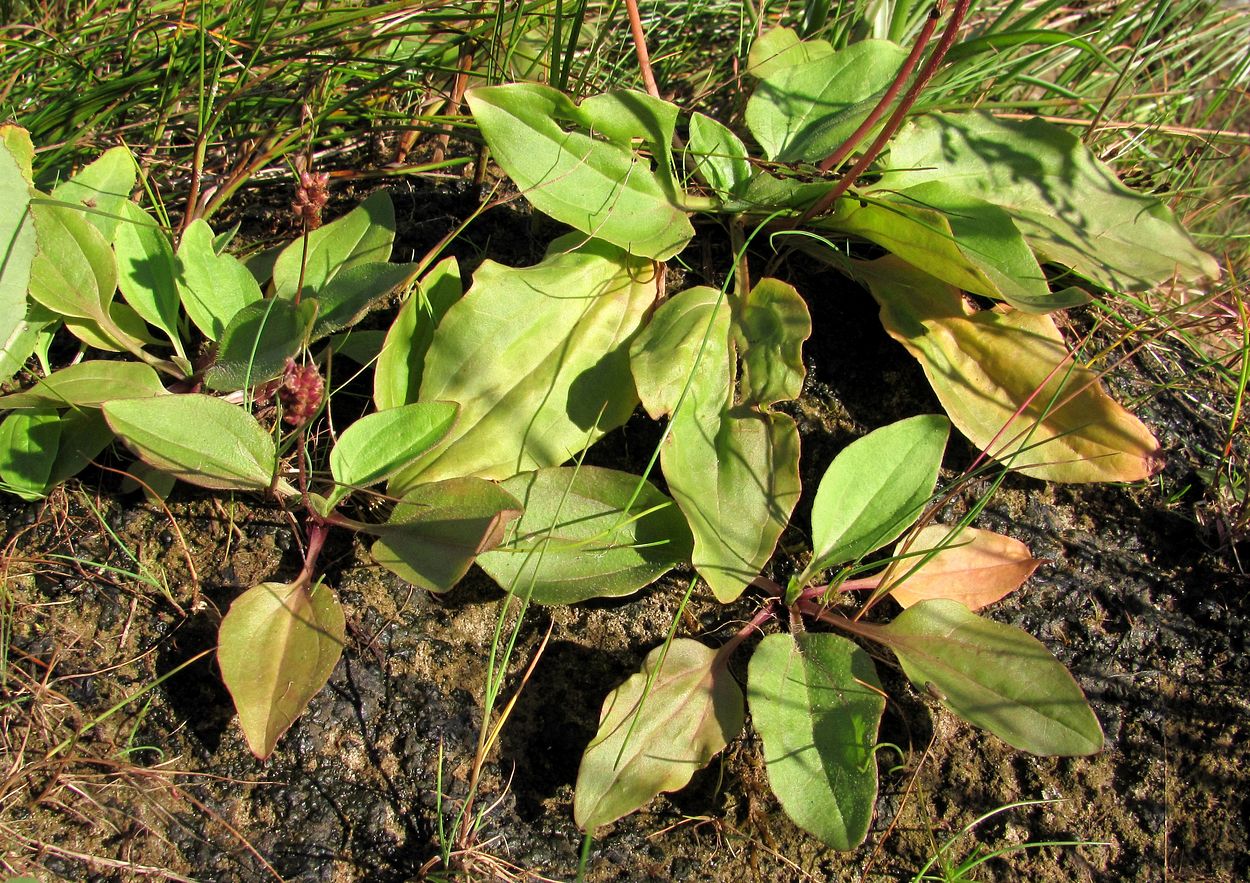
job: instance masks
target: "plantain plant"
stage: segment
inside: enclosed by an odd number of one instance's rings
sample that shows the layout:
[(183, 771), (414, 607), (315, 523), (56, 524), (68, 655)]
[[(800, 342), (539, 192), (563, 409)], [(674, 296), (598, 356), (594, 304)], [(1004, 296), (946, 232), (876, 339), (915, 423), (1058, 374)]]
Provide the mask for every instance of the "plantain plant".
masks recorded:
[[(129, 197), (137, 182), (137, 164), (125, 148), (114, 148), (46, 195), (31, 187), (31, 145), (23, 130), (6, 126), (0, 148), (0, 237), (9, 243), (0, 278), (3, 377), (27, 384), (23, 390), (0, 397), (0, 478), (6, 491), (28, 500), (40, 499), (119, 439), (140, 460), (129, 469), (151, 491), (164, 495), (176, 480), (222, 492), (253, 492), (305, 510), (306, 550), (303, 568), (294, 580), (253, 586), (234, 601), (220, 626), (218, 660), (250, 748), (262, 759), (325, 683), (342, 652), (345, 618), (332, 590), (318, 578), (316, 560), (333, 526), (405, 537), (406, 549), (426, 549), (423, 585), (452, 585), (464, 574), (476, 552), (497, 542), (502, 523), (518, 514), (516, 501), (493, 483), (467, 476), (454, 480), (455, 506), (408, 516), (400, 506), (386, 527), (353, 521), (341, 512), (348, 497), (387, 480), (452, 430), (459, 407), (446, 401), (405, 404), (352, 421), (329, 446), (311, 443), (308, 428), (326, 406), (323, 370), (334, 351), (350, 352), (364, 363), (377, 357), (381, 333), (344, 335), (378, 300), (416, 277), (418, 265), (390, 263), (396, 221), (389, 196), (380, 190), (341, 218), (321, 226), (326, 178), (303, 173), (295, 210), (305, 220), (305, 236), (244, 263), (224, 250), (230, 235), (218, 235), (202, 220), (191, 221), (177, 241)], [(446, 265), (428, 277), (431, 296), (442, 296)], [(52, 367), (66, 349), (73, 353), (65, 366)], [(39, 370), (23, 367), (33, 355)]]
[[(686, 563), (726, 605), (752, 590), (765, 602), (751, 624), (720, 649), (679, 638), (649, 653), (640, 672), (610, 695), (578, 776), (574, 815), (588, 834), (684, 783), (742, 730), (747, 707), (763, 743), (769, 779), (788, 815), (828, 845), (847, 850), (864, 839), (875, 805), (877, 732), (886, 699), (864, 641), (890, 649), (910, 681), (955, 713), (1026, 752), (1083, 756), (1101, 748), (1102, 732), (1075, 679), (1035, 638), (975, 612), (1023, 583), (1037, 563), (1019, 543), (965, 524), (934, 525), (934, 490), (951, 425), (1002, 467), (1054, 482), (1137, 481), (1159, 469), (1162, 453), (1148, 428), (1111, 398), (1062, 337), (1053, 315), (1104, 293), (1217, 273), (1159, 200), (1129, 190), (1072, 135), (1039, 120), (1012, 122), (983, 113), (911, 113), (898, 96), (913, 56), (890, 40), (866, 40), (840, 48), (778, 28), (755, 41), (747, 72), (757, 83), (744, 113), (748, 142), (720, 122), (644, 93), (618, 89), (576, 102), (538, 83), (475, 87), (466, 98), (494, 159), (537, 209), (572, 228), (531, 268), (483, 262), (466, 290), (451, 258), (427, 272), (372, 352), (374, 412), (346, 427), (320, 461), (305, 429), (324, 396), (310, 343), (349, 327), (376, 299), (417, 276), (418, 267), (388, 264), (395, 220), (383, 193), (268, 258), (239, 263), (206, 224), (192, 223), (177, 244), (129, 199), (134, 161), (113, 151), (48, 196), (30, 189), (28, 141), (9, 128), (0, 155), (0, 233), (10, 237), (0, 296), (19, 306), (1, 352), (8, 377), (34, 353), (44, 369), (31, 387), (0, 400), (0, 475), (13, 491), (38, 497), (118, 436), (151, 472), (218, 490), (264, 492), (305, 509), (306, 565), (293, 582), (258, 585), (237, 599), (221, 625), (219, 661), (252, 751), (264, 758), (328, 677), (343, 645), (343, 614), (314, 567), (327, 531), (336, 526), (368, 534), (378, 563), (434, 593), (452, 589), (473, 562), (524, 603), (563, 604), (631, 594)], [(805, 298), (781, 278), (752, 278), (749, 243), (769, 237), (813, 253), (872, 292), (886, 330), (919, 360), (947, 414), (913, 416), (854, 441), (828, 465), (814, 499), (809, 560), (784, 586), (763, 577), (801, 494), (799, 430), (780, 405), (800, 395), (811, 323)], [(656, 458), (668, 495), (644, 475), (582, 464), (581, 453), (641, 407), (665, 427)], [(723, 223), (735, 258), (726, 287), (666, 292), (665, 264), (692, 241), (696, 214)], [(63, 334), (127, 356), (50, 370), (48, 341)], [(383, 484), (392, 508), (383, 523), (356, 522), (342, 512), (349, 494)], [(745, 698), (728, 665), (750, 636), (773, 622), (780, 624), (750, 650)], [(283, 420), (245, 410), (257, 387), (278, 392)], [(869, 577), (864, 559), (894, 542), (891, 564)], [(905, 608), (890, 620), (864, 616), (890, 595)], [(852, 614), (834, 599), (852, 588), (871, 592)], [(84, 450), (72, 421), (96, 428), (98, 447)], [(207, 359), (190, 345), (197, 334), (216, 345)], [(319, 198), (307, 186), (301, 213)]]
[[(575, 102), (548, 85), (520, 84), (472, 88), (466, 98), (494, 159), (537, 209), (574, 228), (537, 267), (515, 272), (489, 266), (434, 332), (428, 357), (441, 366), (445, 339), (481, 341), (492, 350), (486, 377), (464, 378), (443, 366), (424, 378), (418, 395), (471, 403), (478, 416), (392, 483), (401, 492), (453, 468), (504, 480), (525, 508), (500, 545), (478, 561), (501, 585), (540, 603), (567, 603), (635, 590), (655, 576), (612, 557), (688, 559), (716, 597), (727, 604), (750, 588), (767, 598), (759, 617), (720, 649), (678, 638), (650, 652), (638, 673), (610, 694), (579, 772), (573, 813), (588, 834), (686, 782), (741, 730), (748, 705), (773, 789), (793, 821), (833, 848), (851, 849), (866, 837), (876, 793), (875, 748), (885, 697), (864, 641), (892, 650), (906, 678), (950, 710), (1026, 752), (1080, 756), (1100, 750), (1102, 731), (1073, 677), (1036, 639), (975, 612), (1022, 583), (1037, 564), (1016, 541), (964, 525), (930, 524), (935, 484), (950, 424), (1004, 468), (1059, 482), (1138, 481), (1162, 467), (1160, 446), (1144, 424), (1114, 401), (1060, 333), (1055, 314), (1109, 293), (1216, 276), (1219, 268), (1192, 242), (1159, 199), (1131, 191), (1074, 136), (1041, 120), (1009, 121), (982, 112), (909, 114), (900, 93), (910, 74), (908, 50), (886, 40), (865, 40), (840, 48), (778, 28), (755, 41), (747, 70), (756, 83), (743, 117), (756, 151), (726, 125), (648, 94), (620, 89)], [(783, 236), (864, 286), (880, 305), (882, 326), (919, 361), (947, 415), (920, 415), (878, 430), (848, 446), (829, 466), (815, 496), (809, 562), (783, 586), (762, 577), (799, 497), (800, 440), (794, 421), (776, 406), (799, 395), (810, 320), (801, 294), (778, 278), (750, 279), (747, 242), (756, 235)], [(612, 519), (587, 524), (574, 507), (584, 472), (559, 465), (627, 415), (636, 397), (651, 418), (667, 421), (657, 460), (680, 517), (661, 525), (658, 492), (639, 476), (631, 494), (618, 493)], [(726, 291), (700, 286), (661, 297), (653, 281), (694, 236), (693, 215), (718, 217), (737, 256)], [(559, 361), (541, 372), (509, 331), (523, 325), (539, 339), (557, 311), (580, 320), (540, 339)], [(728, 663), (744, 641), (771, 620), (790, 628), (766, 635), (750, 652), (745, 699)], [(616, 285), (569, 271), (592, 257), (616, 262)], [(887, 569), (865, 579), (863, 558), (902, 536)], [(872, 590), (851, 616), (833, 599), (846, 588)], [(905, 609), (888, 621), (863, 616), (891, 594)], [(518, 412), (507, 377), (537, 383)], [(616, 310), (611, 337), (592, 330), (604, 310)], [(629, 308), (638, 285), (648, 285), (645, 304)], [(452, 348), (468, 364), (480, 352)]]

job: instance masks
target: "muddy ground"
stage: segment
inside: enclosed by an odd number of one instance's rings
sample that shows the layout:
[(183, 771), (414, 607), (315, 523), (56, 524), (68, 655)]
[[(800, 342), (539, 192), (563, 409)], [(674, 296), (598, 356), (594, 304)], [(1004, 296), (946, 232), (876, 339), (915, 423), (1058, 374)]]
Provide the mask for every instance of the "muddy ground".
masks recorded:
[[(264, 764), (248, 753), (210, 655), (219, 618), (237, 594), (259, 581), (292, 579), (300, 567), (300, 537), (288, 515), (251, 499), (221, 499), (180, 487), (163, 508), (121, 490), (117, 475), (101, 468), (39, 505), (6, 504), (3, 513), (5, 603), (10, 620), (0, 713), (0, 854), (10, 873), (66, 880), (370, 881), (574, 878), (582, 839), (572, 820), (572, 783), (603, 698), (664, 638), (691, 574), (678, 571), (628, 600), (531, 610), (522, 625), (510, 691), (551, 634), (483, 774), (476, 838), (456, 843), (444, 834), (463, 798), (477, 742), (487, 655), (502, 595), (480, 572), (443, 598), (415, 590), (370, 561), (365, 541), (335, 534), (321, 561), (348, 614), (349, 644), (329, 683)], [(1237, 568), (1236, 547), (1220, 541), (1199, 474), (1224, 439), (1183, 382), (1192, 362), (1164, 341), (1111, 384), (1123, 400), (1154, 392), (1139, 410), (1170, 453), (1161, 481), (1143, 487), (1072, 487), (1009, 476), (975, 524), (1015, 536), (1048, 563), (991, 613), (1036, 635), (1074, 672), (1107, 732), (1106, 750), (1093, 758), (1059, 759), (1029, 757), (958, 721), (881, 665), (891, 697), (880, 736), (903, 752), (880, 751), (881, 797), (865, 846), (844, 855), (820, 848), (788, 822), (769, 793), (756, 739), (744, 735), (686, 788), (599, 832), (591, 851), (587, 880), (910, 880), (958, 830), (983, 814), (1016, 801), (1051, 801), (1005, 810), (954, 844), (952, 860), (982, 850), (1015, 850), (978, 868), (974, 879), (1053, 881), (1243, 880), (1250, 876), (1246, 645), (1249, 584)], [(793, 521), (804, 526), (817, 479), (834, 454), (855, 436), (905, 416), (939, 410), (916, 364), (880, 328), (869, 296), (797, 255), (786, 271), (809, 299), (815, 324), (805, 396), (791, 408), (803, 434), (805, 497)], [(485, 254), (518, 265), (537, 258), (550, 231), (515, 209), (492, 211), (452, 248), (470, 268)], [(421, 254), (467, 212), (473, 193), (396, 189), (401, 229), (397, 258)], [(749, 597), (727, 608), (697, 590), (678, 630), (714, 644), (733, 633), (759, 601)], [(638, 417), (591, 451), (590, 462), (641, 468), (657, 440), (657, 427)], [(953, 478), (973, 457), (968, 444), (953, 439), (944, 476)], [(258, 236), (279, 216), (245, 206), (243, 219)], [(973, 484), (944, 513), (955, 519), (986, 487)], [(802, 549), (803, 532), (793, 527), (782, 548)], [(783, 579), (795, 563), (782, 552), (773, 573)], [(688, 283), (702, 282), (697, 242)], [(439, 854), (460, 850), (449, 873)], [(1054, 840), (1083, 846), (1023, 847)]]

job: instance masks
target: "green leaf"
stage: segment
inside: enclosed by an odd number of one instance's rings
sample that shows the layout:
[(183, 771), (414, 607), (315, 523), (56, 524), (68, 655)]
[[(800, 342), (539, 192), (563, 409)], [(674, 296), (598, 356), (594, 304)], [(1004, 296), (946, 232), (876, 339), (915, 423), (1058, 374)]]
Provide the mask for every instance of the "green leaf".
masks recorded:
[(873, 630), (873, 638), (886, 644), (898, 657), (906, 675), (920, 690), (932, 685), (943, 704), (965, 720), (989, 730), (1018, 749), (1041, 755), (1082, 756), (1101, 750), (1103, 733), (1081, 690), (1069, 672), (1040, 642), (1018, 628), (978, 617), (956, 600), (926, 600), (906, 609), (890, 624)]
[(679, 639), (650, 651), (640, 670), (604, 699), (598, 731), (582, 757), (575, 788), (574, 818), (580, 828), (589, 832), (639, 809), (660, 793), (679, 789), (742, 729), (744, 721), (742, 693), (719, 653), (693, 640)]
[(424, 362), (436, 328), (450, 307), (464, 295), (457, 260), (451, 257), (442, 261), (429, 271), (400, 309), (389, 330), (375, 367), (374, 382), (374, 401), (379, 411), (416, 401), (422, 378)]
[(418, 265), (369, 262), (355, 265), (340, 272), (327, 282), (317, 297), (319, 308), (310, 339), (316, 340), (334, 332), (354, 325), (375, 303), (412, 278)]
[(30, 188), (21, 168), (7, 146), (0, 142), (0, 382), (9, 380), (31, 353), (22, 351), (30, 337), (27, 333), (27, 291), (30, 281), (32, 264), (36, 254), (36, 235), (34, 223), (27, 210), (30, 197)]
[(839, 200), (833, 214), (821, 219), (819, 226), (859, 236), (888, 249), (912, 265), (966, 291), (1005, 301), (1030, 312), (1044, 312), (1086, 303), (1090, 296), (1075, 287), (1052, 293), (1032, 251), (1006, 212), (994, 205), (961, 193), (936, 180), (873, 202), (850, 198)]
[(80, 472), (113, 441), (114, 435), (99, 409), (90, 409), (79, 411), (70, 410), (60, 417), (61, 431), (60, 440), (46, 486), (50, 488), (57, 486)]
[(463, 577), (477, 556), (498, 546), (503, 540), (506, 525), (521, 515), (521, 503), (497, 485), (482, 479), (467, 477), (420, 485), (408, 492), (396, 506), (386, 524), (370, 528), (381, 536), (372, 546), (371, 553), (377, 562), (405, 580), (430, 591), (440, 593), (448, 591)]
[(832, 634), (806, 633), (797, 635), (775, 634), (764, 637), (754, 652), (749, 665), (748, 699), (753, 725), (762, 739), (769, 782), (787, 815), (802, 828), (835, 850), (851, 850), (863, 841), (872, 818), (878, 784), (874, 751), (885, 698), (870, 656), (848, 639)]
[(45, 494), (59, 445), (62, 429), (58, 413), (50, 408), (11, 413), (0, 424), (0, 488), (25, 500), (31, 501), (41, 499)]
[(759, 78), (770, 77), (788, 68), (833, 55), (835, 50), (827, 41), (821, 40), (802, 41), (794, 30), (784, 27), (775, 27), (763, 33), (752, 43), (748, 57), (747, 74)]
[(541, 604), (570, 604), (597, 597), (618, 597), (634, 593), (691, 555), (691, 538), (684, 520), (672, 501), (638, 476), (598, 467), (549, 468), (509, 478), (501, 487), (520, 501), (525, 514), (509, 528), (507, 540), (498, 550), (482, 555), (477, 562), (501, 587)]
[(145, 321), (128, 305), (122, 301), (115, 300), (108, 304), (106, 324), (94, 319), (67, 318), (63, 320), (64, 327), (87, 345), (108, 352), (137, 352), (146, 344), (159, 345), (160, 341), (152, 335)]
[(171, 240), (145, 211), (127, 200), (120, 205), (123, 222), (117, 227), (114, 243), (118, 274), (118, 284), (127, 303), (149, 323), (164, 332), (180, 355), (185, 356), (178, 334), (178, 324), (180, 300), (176, 279), (178, 274)]
[(898, 193), (895, 199), (913, 201), (918, 205), (937, 209), (947, 217), (958, 248), (991, 282), (993, 290), (972, 292), (1004, 300), (1016, 308), (1032, 312), (1045, 312), (1087, 303), (1090, 297), (1079, 289), (1073, 288), (1052, 294), (1046, 278), (1031, 249), (1007, 212), (988, 202), (965, 193), (943, 181), (929, 181)]
[(220, 627), (217, 657), (225, 684), (231, 694), (250, 750), (262, 761), (272, 753), (277, 742), (326, 683), (340, 657), (345, 639), (345, 616), (331, 589), (320, 583), (310, 589), (298, 584), (264, 583), (245, 592), (233, 602)]
[(660, 455), (665, 478), (694, 535), (693, 563), (721, 602), (736, 599), (771, 556), (799, 495), (797, 426), (787, 415), (764, 412), (750, 405), (731, 406), (733, 359), (730, 344), (730, 310), (714, 289), (696, 288), (679, 294), (662, 306), (631, 348), (631, 363), (640, 397), (653, 417), (676, 411)]
[(379, 189), (348, 214), (307, 234), (307, 249), (303, 237), (295, 239), (278, 256), (272, 270), (276, 297), (292, 299), (298, 288), (304, 296), (318, 296), (338, 274), (361, 264), (389, 262), (396, 228), (393, 204), (387, 192)]
[(731, 314), (728, 302), (718, 290), (707, 286), (698, 286), (683, 291), (671, 297), (660, 306), (631, 346), (630, 365), (640, 399), (648, 414), (657, 420), (675, 410), (697, 364), (700, 375), (709, 375), (702, 385), (724, 391), (723, 398), (710, 404), (714, 412), (727, 400), (730, 382), (729, 345)]
[(809, 575), (844, 562), (856, 560), (895, 539), (918, 518), (934, 489), (951, 423), (942, 415), (920, 415), (882, 427), (851, 443), (834, 459), (822, 478), (812, 509), (813, 558), (805, 572)]
[(34, 386), (21, 392), (0, 397), (0, 408), (81, 407), (94, 407), (113, 399), (145, 397), (163, 394), (165, 390), (156, 371), (145, 364), (132, 362), (90, 360), (66, 367), (38, 380)]
[(385, 342), (386, 332), (380, 329), (361, 330), (357, 329), (350, 329), (331, 336), (328, 345), (335, 356), (342, 356), (364, 367), (372, 366), (378, 358)]
[(197, 219), (184, 231), (176, 253), (178, 293), (188, 316), (209, 340), (220, 340), (230, 320), (246, 306), (262, 299), (260, 286), (244, 264), (234, 257), (216, 250), (213, 231), (205, 221)]
[(1162, 467), (1162, 450), (1147, 428), (1106, 394), (1096, 373), (1074, 361), (1059, 330), (1050, 316), (1000, 310), (972, 311), (958, 291), (894, 258), (882, 258), (858, 268), (881, 307), (881, 320), (887, 331), (916, 357), (953, 423), (975, 444), (1012, 469), (1045, 480), (1075, 482), (1142, 480)]
[(748, 295), (743, 305), (739, 331), (742, 347), (744, 397), (750, 402), (762, 405), (771, 405), (784, 400), (795, 399), (800, 395), (805, 376), (805, 367), (802, 360), (802, 346), (811, 334), (811, 320), (805, 301), (793, 287), (776, 279), (766, 278), (759, 281)]
[[(853, 198), (838, 199), (832, 213), (817, 220), (816, 226), (865, 239), (887, 249), (906, 262), (965, 290), (995, 297), (997, 289), (982, 268), (960, 250), (948, 218), (937, 210), (894, 199), (870, 201)], [(827, 257), (827, 250), (812, 250), (817, 257)], [(843, 256), (839, 250), (834, 258), (840, 260)]]
[(740, 138), (721, 123), (700, 113), (693, 113), (690, 118), (687, 150), (698, 172), (710, 188), (723, 199), (739, 193), (747, 184), (751, 176), (751, 169), (746, 148)]
[(128, 493), (141, 491), (147, 500), (153, 502), (166, 500), (176, 484), (176, 479), (167, 473), (140, 461), (136, 461), (128, 468), (126, 476), (122, 481), (122, 491)]
[(125, 215), (125, 207), (130, 201), (130, 195), (135, 188), (137, 173), (135, 161), (129, 149), (123, 146), (112, 148), (52, 190), (51, 195), (54, 199), (86, 208), (88, 212), (81, 212), (99, 231), (107, 242), (112, 243)]
[(199, 394), (188, 394), (111, 401), (103, 405), (104, 414), (111, 428), (141, 459), (189, 483), (209, 488), (265, 491), (270, 487), (276, 464), (276, 454), (273, 440), (254, 418), (241, 408), (217, 398)]
[(421, 483), (464, 474), (499, 479), (524, 471), (561, 464), (628, 418), (638, 402), (627, 362), (630, 342), (656, 297), (656, 279), (651, 261), (631, 257), (604, 241), (592, 240), (571, 251), (552, 254), (537, 266), (515, 270), (487, 260), (479, 268), (470, 291), (449, 309), (439, 324), (425, 361), (420, 400), (459, 402), (460, 418), (444, 442), (392, 481), (392, 494)]
[(886, 171), (874, 188), (892, 193), (932, 181), (941, 181), (948, 188), (999, 206), (1010, 214), (1022, 234), (1044, 259), (1066, 265), (1082, 276), (1110, 289), (1138, 290), (1162, 283), (1177, 275), (1186, 280), (1219, 276), (1218, 264), (1194, 245), (1161, 201), (1128, 189), (1073, 135), (1043, 120), (1002, 121), (983, 113), (964, 114), (929, 114), (907, 123), (892, 143)]
[(430, 448), (445, 436), (455, 421), (458, 408), (454, 403), (438, 402), (423, 402), (372, 413), (355, 421), (341, 433), (330, 454), (331, 473), (337, 486), (329, 498), (331, 507), (352, 491), (387, 479)]
[(61, 316), (88, 319), (104, 324), (110, 321), (107, 310), (117, 286), (117, 274), (113, 252), (104, 236), (85, 217), (82, 211), (67, 206), (39, 203), (30, 206), (35, 223), (38, 251), (32, 265), (29, 291), (30, 297)]
[(841, 145), (865, 119), (894, 80), (908, 53), (903, 48), (887, 41), (864, 40), (801, 64), (787, 65), (764, 77), (748, 101), (745, 117), (746, 124), (768, 158), (784, 162), (817, 162)]
[[(803, 177), (779, 177), (773, 174), (773, 170), (764, 170), (751, 178), (740, 199), (732, 201), (723, 208), (728, 211), (748, 212), (757, 215), (786, 210), (797, 212), (807, 209), (831, 191), (835, 185), (832, 180), (809, 180)], [(778, 168), (777, 175), (786, 175)]]
[(707, 420), (695, 416), (701, 398), (697, 396), (688, 411), (686, 405), (678, 412), (661, 456), (665, 478), (694, 535), (693, 565), (724, 604), (736, 599), (769, 560), (799, 498), (799, 434), (791, 417), (741, 406)]
[(0, 127), (0, 145), (15, 161), (23, 178), (28, 185), (33, 185), (33, 167), (34, 147), (29, 133), (26, 129), (11, 123), (2, 123)]
[[(639, 92), (621, 90), (589, 97), (579, 107), (555, 89), (533, 83), (471, 88), (465, 96), (494, 157), (536, 208), (590, 236), (606, 240), (636, 255), (664, 261), (678, 253), (693, 236), (693, 229), (682, 208), (672, 172), (671, 143), (677, 115), (676, 106)], [(640, 139), (655, 158), (656, 168), (634, 146), (634, 139)]]
[(211, 389), (229, 391), (253, 387), (281, 375), (288, 359), (293, 357), (302, 348), (318, 304), (313, 298), (298, 303), (278, 298), (270, 298), (247, 305), (232, 318), (222, 335), (217, 360), (204, 375), (204, 383)]

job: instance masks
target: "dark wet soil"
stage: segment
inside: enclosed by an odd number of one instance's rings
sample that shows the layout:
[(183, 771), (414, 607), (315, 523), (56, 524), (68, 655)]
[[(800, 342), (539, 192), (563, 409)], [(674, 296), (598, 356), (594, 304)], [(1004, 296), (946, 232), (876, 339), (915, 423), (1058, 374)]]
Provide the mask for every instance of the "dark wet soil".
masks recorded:
[[(481, 775), (473, 838), (449, 835), (467, 790), (479, 736), (488, 655), (503, 603), (501, 593), (478, 571), (443, 598), (415, 590), (370, 561), (364, 541), (334, 534), (321, 561), (348, 614), (349, 645), (331, 680), (264, 764), (248, 753), (210, 654), (220, 616), (238, 593), (260, 581), (293, 578), (301, 562), (298, 525), (277, 509), (180, 488), (163, 508), (119, 492), (117, 476), (97, 469), (41, 505), (8, 505), (3, 513), (5, 601), (11, 624), (3, 673), (0, 853), (9, 871), (51, 880), (255, 880), (574, 879), (582, 839), (572, 820), (572, 788), (581, 752), (595, 730), (600, 702), (666, 635), (692, 573), (679, 571), (628, 600), (529, 610), (520, 626), (505, 698), (524, 686)], [(1054, 881), (1241, 880), (1250, 877), (1247, 615), (1250, 586), (1210, 525), (1197, 472), (1223, 441), (1175, 396), (1163, 391), (1140, 409), (1171, 455), (1160, 482), (1144, 487), (1074, 487), (1009, 476), (975, 524), (1019, 538), (1048, 563), (991, 614), (1030, 631), (1072, 669), (1106, 730), (1106, 749), (1092, 758), (1062, 759), (1026, 756), (940, 710), (887, 665), (880, 666), (891, 697), (880, 736), (902, 752), (880, 751), (881, 795), (868, 841), (851, 854), (826, 851), (787, 821), (767, 787), (758, 744), (749, 729), (687, 787), (600, 831), (589, 855), (588, 881), (911, 880), (951, 837), (951, 864), (979, 850), (1007, 852), (975, 870), (973, 879)], [(794, 522), (804, 526), (817, 479), (834, 454), (856, 436), (907, 415), (939, 410), (916, 364), (880, 329), (870, 297), (796, 255), (790, 271), (811, 305), (815, 326), (805, 396), (790, 408), (803, 431), (805, 496)], [(419, 256), (470, 209), (475, 195), (466, 190), (397, 188), (401, 235), (396, 257)], [(551, 230), (506, 207), (488, 214), (452, 247), (469, 269), (485, 255), (516, 265), (535, 259)], [(733, 633), (759, 602), (749, 597), (726, 608), (696, 590), (677, 632), (717, 644)], [(640, 417), (592, 450), (590, 461), (641, 469), (657, 439), (656, 427)], [(1157, 388), (1162, 379), (1130, 369), (1115, 390), (1127, 399)], [(969, 445), (951, 442), (948, 479), (972, 461)], [(967, 486), (945, 514), (955, 519), (988, 487)], [(962, 827), (1001, 807), (970, 836), (957, 837)], [(782, 548), (802, 549), (803, 531), (793, 528)], [(783, 552), (773, 564), (780, 578), (794, 565)], [(151, 585), (122, 572), (146, 572)]]

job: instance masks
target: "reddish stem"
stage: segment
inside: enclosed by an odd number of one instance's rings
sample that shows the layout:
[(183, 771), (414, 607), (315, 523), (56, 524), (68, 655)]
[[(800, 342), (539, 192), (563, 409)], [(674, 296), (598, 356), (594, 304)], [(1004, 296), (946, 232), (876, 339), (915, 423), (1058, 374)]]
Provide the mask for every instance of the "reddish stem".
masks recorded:
[(760, 630), (768, 620), (775, 618), (775, 614), (773, 610), (774, 605), (770, 602), (758, 611), (752, 619), (745, 625), (720, 648), (717, 654), (717, 660), (722, 663), (728, 659), (741, 643), (747, 639), (753, 632)]
[[(832, 191), (808, 209), (800, 218), (800, 223), (826, 211), (845, 193), (876, 158), (901, 125), (920, 94), (934, 75), (957, 37), (972, 0), (958, 0), (939, 42), (914, 82), (877, 137), (854, 165), (839, 181)], [(940, 2), (935, 8), (935, 13), (940, 15)]]
[(852, 134), (831, 154), (818, 165), (821, 170), (827, 172), (839, 166), (885, 114), (912, 74), (930, 40), (938, 22), (937, 16), (930, 16), (926, 21), (900, 71), (887, 91), (870, 114)]
[(626, 0), (626, 5), (630, 26), (631, 35), (634, 43), (641, 73), (647, 93), (653, 97), (661, 98), (651, 65), (640, 15), (637, 0)]
[(316, 564), (329, 532), (329, 525), (318, 517), (310, 516), (308, 522), (308, 544), (302, 569), (295, 582), (306, 588), (311, 584), (316, 570)]

